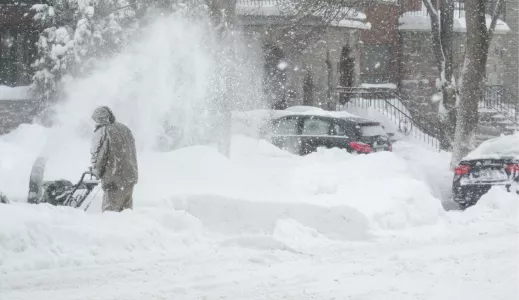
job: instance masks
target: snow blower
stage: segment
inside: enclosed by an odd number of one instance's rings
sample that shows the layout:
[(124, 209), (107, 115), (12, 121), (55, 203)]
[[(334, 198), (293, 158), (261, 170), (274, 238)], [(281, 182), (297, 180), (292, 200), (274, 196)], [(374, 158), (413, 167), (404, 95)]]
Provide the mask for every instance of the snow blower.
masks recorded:
[[(85, 201), (99, 183), (99, 180), (95, 179), (95, 176), (89, 171), (84, 172), (77, 183), (75, 185), (71, 182), (65, 179), (50, 181), (44, 181), (43, 177), (46, 161), (45, 157), (38, 157), (32, 168), (30, 178), (29, 189), (29, 193), (27, 202), (33, 204), (47, 203), (56, 206), (69, 206), (75, 208), (80, 208)], [(89, 205), (86, 206), (85, 211), (87, 210)], [(89, 179), (85, 178), (89, 175)]]

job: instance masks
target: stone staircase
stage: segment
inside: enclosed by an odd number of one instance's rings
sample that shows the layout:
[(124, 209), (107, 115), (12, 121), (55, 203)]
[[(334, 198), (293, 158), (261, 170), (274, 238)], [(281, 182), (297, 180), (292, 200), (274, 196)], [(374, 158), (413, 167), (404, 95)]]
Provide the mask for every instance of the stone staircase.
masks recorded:
[[(338, 87), (336, 91), (339, 97), (339, 102), (344, 106), (356, 106), (361, 109), (373, 109), (378, 110), (387, 116), (391, 115), (397, 124), (402, 120), (406, 120), (413, 124), (413, 130), (418, 132), (414, 133), (417, 139), (423, 140), (435, 147), (440, 147), (439, 142), (442, 138), (442, 132), (439, 122), (436, 117), (437, 113), (433, 111), (432, 116), (427, 113), (427, 109), (420, 108), (417, 102), (393, 89), (383, 88), (363, 88), (359, 87), (351, 88), (346, 88)], [(502, 134), (510, 134), (519, 129), (519, 98), (502, 86), (487, 86), (483, 98), (478, 105), (479, 113), (479, 123), (477, 129), (476, 141), (477, 145), (488, 139), (498, 137)]]
[(484, 97), (478, 106), (479, 114), (479, 124), (478, 124), (476, 140), (478, 145), (483, 141), (500, 136), (502, 134), (510, 134), (519, 129), (519, 98), (504, 87), (500, 86), (487, 86)]

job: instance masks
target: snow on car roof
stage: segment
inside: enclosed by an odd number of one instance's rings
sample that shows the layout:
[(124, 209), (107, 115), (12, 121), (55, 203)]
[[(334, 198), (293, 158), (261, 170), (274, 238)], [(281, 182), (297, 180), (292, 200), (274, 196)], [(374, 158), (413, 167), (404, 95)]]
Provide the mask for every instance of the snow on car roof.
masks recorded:
[(516, 133), (512, 135), (503, 136), (485, 141), (474, 150), (467, 155), (463, 160), (485, 159), (492, 158), (498, 159), (499, 158), (514, 158), (519, 159), (519, 133)]
[(314, 113), (317, 112), (323, 112), (325, 111), (321, 108), (312, 106), (305, 106), (301, 105), (303, 106), (294, 106), (286, 108), (285, 111), (296, 112)]
[[(345, 111), (327, 111), (323, 109), (318, 107), (308, 106), (293, 106), (288, 108), (283, 111), (286, 112), (290, 112), (290, 115), (298, 114), (309, 115), (321, 116), (325, 117), (344, 118), (361, 118)], [(285, 113), (283, 113), (279, 115), (288, 115)]]

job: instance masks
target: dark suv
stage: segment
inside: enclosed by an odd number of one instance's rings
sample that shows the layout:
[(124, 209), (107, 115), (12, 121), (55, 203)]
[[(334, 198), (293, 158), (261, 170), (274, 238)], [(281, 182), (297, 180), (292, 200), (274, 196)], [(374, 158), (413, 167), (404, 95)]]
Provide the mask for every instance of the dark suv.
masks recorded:
[(365, 154), (377, 151), (392, 151), (391, 143), (389, 138), (383, 127), (377, 122), (359, 118), (349, 118), (304, 114), (295, 114), (291, 115), (286, 115), (272, 120), (268, 129), (264, 132), (273, 145), (299, 155), (304, 155), (316, 151), (319, 147), (344, 149), (351, 153), (360, 153)]
[(509, 192), (515, 192), (513, 187), (519, 185), (519, 135), (510, 135), (496, 138), (485, 141), (465, 157), (454, 170), (452, 190), (453, 194), (453, 200), (458, 204), (461, 209), (465, 209), (477, 203), (481, 197), (489, 191), (494, 186), (501, 186)]

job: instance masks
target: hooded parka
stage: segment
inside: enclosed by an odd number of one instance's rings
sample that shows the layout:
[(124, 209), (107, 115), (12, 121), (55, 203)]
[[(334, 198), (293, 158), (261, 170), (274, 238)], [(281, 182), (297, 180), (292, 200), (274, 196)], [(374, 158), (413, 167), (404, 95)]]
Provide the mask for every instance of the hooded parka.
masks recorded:
[(136, 156), (135, 140), (131, 131), (127, 126), (117, 122), (113, 113), (107, 106), (97, 107), (91, 118), (97, 123), (91, 145), (91, 157), (92, 171), (101, 181), (105, 196), (103, 203), (103, 211), (108, 210), (120, 211), (126, 208), (132, 208), (132, 203), (131, 195), (133, 190), (133, 186), (138, 182), (138, 166)]

